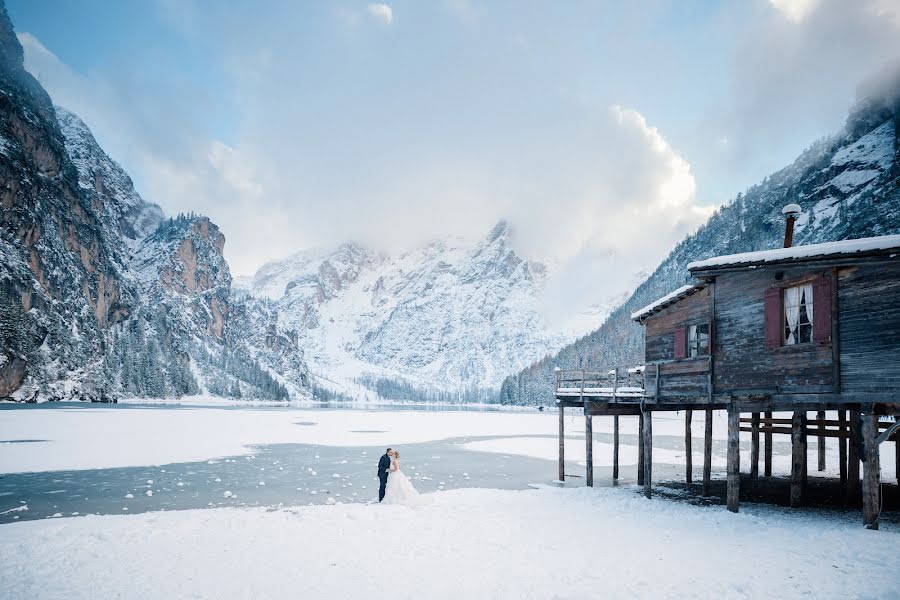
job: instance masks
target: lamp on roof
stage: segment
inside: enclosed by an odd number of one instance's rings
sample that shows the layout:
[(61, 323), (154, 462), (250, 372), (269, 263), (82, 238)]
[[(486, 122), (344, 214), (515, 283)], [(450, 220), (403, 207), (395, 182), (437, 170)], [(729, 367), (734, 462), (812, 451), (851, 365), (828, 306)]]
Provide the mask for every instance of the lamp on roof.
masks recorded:
[(793, 238), (794, 225), (797, 218), (802, 212), (801, 207), (797, 204), (791, 204), (785, 205), (782, 211), (786, 218), (786, 224), (784, 240), (784, 248), (789, 248), (792, 246)]

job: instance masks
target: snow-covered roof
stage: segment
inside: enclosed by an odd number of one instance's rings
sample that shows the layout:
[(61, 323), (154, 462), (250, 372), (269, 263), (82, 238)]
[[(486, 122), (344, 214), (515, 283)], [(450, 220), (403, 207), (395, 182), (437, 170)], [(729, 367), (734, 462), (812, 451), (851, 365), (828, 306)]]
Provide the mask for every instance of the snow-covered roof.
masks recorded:
[(705, 286), (705, 281), (693, 284), (689, 284), (681, 287), (667, 295), (631, 314), (631, 319), (637, 321), (643, 320), (647, 316), (667, 306), (684, 297), (689, 296)]
[(815, 258), (857, 254), (867, 252), (886, 251), (894, 249), (900, 250), (900, 235), (892, 235), (807, 245), (777, 249), (720, 256), (690, 263), (687, 268), (691, 271), (708, 269), (736, 265), (748, 265)]

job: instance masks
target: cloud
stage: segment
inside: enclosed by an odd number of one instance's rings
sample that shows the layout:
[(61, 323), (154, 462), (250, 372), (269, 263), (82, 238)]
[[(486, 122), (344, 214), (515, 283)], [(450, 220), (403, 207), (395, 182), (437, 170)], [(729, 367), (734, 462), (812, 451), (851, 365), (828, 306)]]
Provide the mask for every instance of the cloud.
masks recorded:
[[(717, 200), (722, 201), (787, 165), (804, 149), (817, 139), (838, 131), (853, 103), (858, 84), (880, 70), (885, 62), (900, 57), (900, 9), (894, 0), (818, 0), (814, 2), (790, 3), (779, 1), (775, 11), (768, 4), (747, 12), (732, 4), (715, 23), (718, 30), (730, 31), (731, 45), (721, 56), (725, 70), (709, 100), (700, 99), (705, 111), (689, 126), (690, 136), (681, 141), (687, 156), (695, 159), (696, 173), (702, 188), (722, 190)], [(727, 138), (727, 144), (719, 144), (713, 152), (711, 144)]]
[(594, 130), (596, 150), (578, 170), (584, 170), (579, 187), (562, 197), (557, 196), (550, 213), (537, 220), (525, 220), (526, 225), (536, 230), (528, 232), (527, 239), (548, 241), (548, 236), (570, 242), (565, 248), (557, 247), (555, 253), (560, 261), (546, 294), (548, 313), (553, 323), (560, 328), (571, 330), (575, 323), (597, 326), (598, 322), (584, 322), (576, 316), (593, 305), (611, 306), (640, 281), (641, 274), (652, 270), (678, 242), (708, 218), (714, 208), (699, 202), (696, 195), (697, 185), (689, 163), (677, 153), (658, 130), (650, 125), (641, 113), (631, 107), (611, 106)]
[(803, 21), (806, 17), (816, 9), (821, 0), (769, 0), (773, 7), (780, 11), (788, 19), (796, 23)]
[(367, 11), (371, 16), (387, 25), (391, 24), (393, 20), (393, 13), (392, 9), (388, 4), (382, 3), (375, 3), (367, 5)]
[[(892, 0), (726, 3), (682, 14), (670, 3), (655, 3), (637, 12), (627, 3), (559, 5), (539, 13), (517, 10), (515, 3), (476, 4), (465, 0), (405, 4), (404, 13), (417, 27), (397, 28), (389, 5), (276, 2), (265, 12), (249, 5), (160, 0), (166, 36), (178, 36), (175, 49), (168, 44), (121, 53), (127, 60), (98, 55), (90, 72), (75, 72), (28, 34), (22, 36), (29, 65), (57, 101), (83, 116), (107, 151), (127, 167), (142, 194), (171, 213), (190, 210), (209, 214), (227, 235), (226, 254), (236, 274), (250, 274), (264, 262), (310, 246), (332, 246), (350, 239), (393, 253), (435, 236), (481, 237), (502, 217), (512, 223), (516, 248), (525, 256), (548, 261), (554, 280), (546, 299), (553, 321), (565, 326), (576, 312), (615, 301), (721, 202), (790, 162), (808, 143), (834, 129), (844, 119), (858, 82), (900, 51), (900, 18)], [(218, 114), (228, 131), (209, 125), (208, 114)], [(390, 36), (380, 35), (373, 23), (393, 26)], [(223, 79), (210, 86), (210, 73)]]

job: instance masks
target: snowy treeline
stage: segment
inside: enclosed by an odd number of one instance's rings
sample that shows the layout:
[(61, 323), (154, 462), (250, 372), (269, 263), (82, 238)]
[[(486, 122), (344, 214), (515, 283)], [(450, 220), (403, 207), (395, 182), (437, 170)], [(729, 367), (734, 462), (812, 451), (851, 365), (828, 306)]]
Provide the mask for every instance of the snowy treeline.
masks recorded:
[(354, 379), (354, 382), (375, 392), (381, 399), (398, 400), (414, 402), (432, 402), (452, 404), (463, 403), (500, 403), (495, 391), (488, 388), (480, 388), (475, 386), (463, 387), (453, 391), (444, 391), (421, 385), (416, 385), (405, 380), (380, 377), (369, 374), (364, 374)]

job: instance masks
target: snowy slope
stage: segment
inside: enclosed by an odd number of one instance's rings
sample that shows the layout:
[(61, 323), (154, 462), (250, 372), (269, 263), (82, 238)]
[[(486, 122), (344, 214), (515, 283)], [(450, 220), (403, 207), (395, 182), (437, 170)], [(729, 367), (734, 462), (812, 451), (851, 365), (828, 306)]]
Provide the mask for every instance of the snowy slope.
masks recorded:
[(782, 245), (784, 229), (783, 205), (798, 203), (803, 211), (795, 226), (794, 245), (798, 246), (850, 239), (900, 234), (900, 93), (900, 79), (886, 88), (883, 96), (862, 98), (851, 110), (842, 130), (813, 144), (790, 165), (766, 178), (723, 206), (694, 234), (682, 241), (647, 279), (597, 330), (561, 350), (555, 355), (505, 380), (501, 395), (503, 400), (516, 403), (542, 403), (553, 397), (553, 367), (602, 369), (636, 364), (644, 359), (643, 334), (641, 327), (631, 321), (630, 315), (689, 282), (688, 264), (718, 256), (777, 249)]
[(252, 280), (251, 294), (278, 301), (282, 323), (298, 331), (312, 368), (345, 383), (362, 376), (403, 381), (434, 390), (495, 387), (503, 377), (544, 356), (562, 343), (562, 337), (547, 330), (540, 301), (545, 269), (518, 256), (511, 247), (509, 224), (501, 222), (482, 240), (474, 244), (452, 238), (435, 240), (393, 257), (384, 256), (355, 244), (343, 244), (333, 251), (308, 250), (262, 267)]

